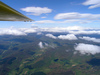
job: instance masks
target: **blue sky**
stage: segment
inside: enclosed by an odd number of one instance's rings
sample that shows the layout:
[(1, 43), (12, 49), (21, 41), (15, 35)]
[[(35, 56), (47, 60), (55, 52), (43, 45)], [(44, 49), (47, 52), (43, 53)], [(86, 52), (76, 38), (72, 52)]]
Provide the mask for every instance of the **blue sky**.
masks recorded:
[(95, 28), (99, 28), (100, 26), (100, 0), (0, 0), (3, 2), (20, 12), (25, 15), (34, 20), (36, 21), (32, 22), (15, 22), (1, 21), (0, 24), (1, 24), (0, 27), (3, 28), (8, 28), (12, 26), (18, 28), (29, 28), (33, 25), (34, 27), (34, 25), (40, 27), (60, 27), (75, 26), (90, 27)]

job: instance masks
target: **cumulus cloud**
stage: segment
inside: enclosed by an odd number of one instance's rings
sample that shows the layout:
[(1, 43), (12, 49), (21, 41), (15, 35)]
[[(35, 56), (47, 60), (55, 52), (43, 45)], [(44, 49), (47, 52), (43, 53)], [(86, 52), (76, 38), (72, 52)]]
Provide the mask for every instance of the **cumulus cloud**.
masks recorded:
[(99, 46), (88, 44), (80, 43), (75, 46), (75, 50), (81, 53), (82, 54), (93, 54), (93, 55), (97, 53), (100, 53), (100, 47)]
[(1, 28), (0, 31), (0, 35), (28, 35), (26, 33), (17, 29), (7, 28)]
[(55, 39), (57, 38), (57, 37), (51, 34), (46, 34), (45, 36)]
[(0, 35), (18, 35), (16, 36), (21, 35), (27, 35), (29, 33), (34, 33), (39, 32), (39, 28), (33, 28), (35, 27), (31, 28), (0, 28)]
[(39, 42), (39, 44), (38, 44), (40, 48), (51, 47), (48, 43), (43, 42)]
[(77, 19), (81, 19), (82, 21), (82, 19), (91, 20), (96, 20), (100, 19), (100, 14), (92, 14), (86, 13), (82, 14), (77, 12), (71, 12), (69, 13), (62, 13), (58, 14), (53, 18), (56, 19), (75, 19), (73, 20)]
[(42, 14), (51, 13), (52, 11), (53, 10), (46, 7), (41, 8), (43, 7), (27, 7), (25, 8), (21, 8), (22, 11), (28, 12), (32, 13), (29, 15), (33, 15), (38, 16)]
[(73, 34), (61, 35), (60, 35), (57, 37), (51, 34), (46, 34), (45, 36), (55, 39), (59, 39), (66, 40), (77, 40), (77, 37)]
[(77, 40), (77, 37), (73, 34), (69, 34), (65, 35), (61, 35), (57, 37), (60, 39), (65, 40)]
[(84, 4), (82, 5), (89, 6), (89, 9), (91, 9), (95, 8), (100, 7), (100, 0), (87, 0), (83, 3), (81, 4)]
[(85, 36), (81, 37), (78, 38), (85, 40), (90, 41), (91, 41), (95, 42), (100, 43), (100, 39), (93, 38)]
[(42, 42), (38, 42), (40, 43), (38, 44), (40, 48), (44, 48), (43, 43)]

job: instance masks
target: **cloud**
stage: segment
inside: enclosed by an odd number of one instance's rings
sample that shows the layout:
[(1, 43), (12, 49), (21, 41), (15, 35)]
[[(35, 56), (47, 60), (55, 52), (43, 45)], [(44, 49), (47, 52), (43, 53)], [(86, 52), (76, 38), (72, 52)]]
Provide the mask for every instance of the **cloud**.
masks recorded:
[(34, 22), (40, 24), (47, 23), (57, 23), (55, 21), (49, 20), (43, 20), (39, 21)]
[(89, 28), (85, 28), (80, 26), (69, 26), (64, 28), (67, 30), (82, 30), (87, 29)]
[(81, 4), (84, 4), (82, 5), (89, 6), (89, 9), (91, 9), (95, 8), (100, 7), (100, 0), (87, 0), (83, 3)]
[(59, 21), (47, 20), (43, 20), (32, 22), (35, 23), (41, 24), (46, 23), (59, 23), (57, 24), (62, 23), (70, 23), (77, 22), (83, 24), (89, 23), (93, 22), (89, 20), (85, 20), (75, 19), (71, 19), (63, 21)]
[(58, 23), (70, 23), (77, 22), (82, 24), (91, 23), (93, 21), (87, 20), (75, 19), (67, 19), (69, 20), (62, 21), (58, 21)]
[(39, 28), (34, 27), (32, 28), (0, 28), (0, 35), (17, 35), (15, 36), (23, 35), (27, 35), (29, 33), (34, 33), (39, 32)]
[[(38, 27), (34, 25), (30, 28), (0, 28), (0, 35), (27, 35), (29, 33), (33, 33), (42, 34), (40, 33), (44, 34), (41, 32), (61, 32), (59, 33), (65, 32), (71, 34), (77, 35), (82, 34), (88, 34), (86, 35), (91, 34), (100, 34), (100, 29), (92, 28), (87, 28), (79, 26), (74, 26), (62, 27), (58, 27), (48, 28), (50, 27), (44, 28), (38, 28)], [(50, 34), (49, 36), (51, 36)], [(53, 36), (53, 35), (52, 34), (52, 36)], [(56, 37), (56, 36), (55, 35), (55, 37)]]
[(41, 8), (43, 7), (27, 7), (25, 8), (21, 8), (21, 10), (27, 12), (32, 13), (29, 15), (33, 15), (38, 16), (42, 14), (45, 14), (53, 12), (51, 11), (53, 10), (46, 7)]
[(75, 19), (73, 20), (77, 19), (75, 20), (79, 19), (84, 20), (82, 21), (87, 20), (99, 20), (100, 18), (100, 14), (92, 14), (86, 13), (82, 14), (77, 12), (72, 12), (68, 13), (62, 13), (58, 14), (53, 18), (56, 19), (66, 19), (70, 20), (73, 19), (71, 20)]
[[(92, 29), (90, 28), (86, 28), (79, 26), (69, 26), (67, 27), (59, 27), (47, 28), (42, 28), (40, 29), (44, 32), (66, 32), (75, 33), (70, 31), (76, 30), (81, 30)], [(77, 32), (78, 31), (76, 31), (76, 32)]]
[(100, 34), (100, 31), (94, 30), (86, 31), (88, 30), (80, 30), (78, 31), (68, 31), (69, 33), (77, 35), (82, 34), (88, 34), (86, 35), (91, 34)]
[(42, 42), (38, 42), (40, 43), (38, 44), (40, 48), (44, 48), (43, 43)]
[(73, 34), (61, 35), (60, 35), (57, 37), (51, 34), (46, 34), (45, 36), (55, 39), (59, 39), (66, 40), (77, 40), (77, 37)]
[(55, 39), (57, 39), (57, 37), (51, 34), (46, 34), (45, 36)]
[(40, 17), (43, 18), (48, 18), (46, 17)]
[(24, 30), (25, 33), (33, 33), (37, 32), (37, 30), (32, 28)]
[(69, 34), (65, 35), (61, 35), (57, 37), (60, 39), (65, 40), (77, 40), (77, 37), (73, 34)]
[(43, 33), (39, 32), (37, 32), (37, 35), (43, 35)]
[(39, 42), (39, 44), (38, 44), (40, 48), (51, 47), (48, 43), (43, 42)]
[(44, 42), (45, 46), (49, 46), (46, 42), (45, 44)]
[(93, 54), (93, 55), (97, 53), (100, 53), (100, 47), (98, 46), (89, 44), (79, 43), (79, 44), (75, 46), (75, 50), (81, 53), (82, 54)]
[(16, 36), (23, 35), (28, 35), (26, 33), (17, 29), (11, 28), (1, 28), (0, 31), (0, 35), (18, 35)]
[(84, 36), (85, 37), (79, 37), (79, 38), (84, 40), (91, 41), (95, 42), (100, 43), (100, 39), (93, 38)]

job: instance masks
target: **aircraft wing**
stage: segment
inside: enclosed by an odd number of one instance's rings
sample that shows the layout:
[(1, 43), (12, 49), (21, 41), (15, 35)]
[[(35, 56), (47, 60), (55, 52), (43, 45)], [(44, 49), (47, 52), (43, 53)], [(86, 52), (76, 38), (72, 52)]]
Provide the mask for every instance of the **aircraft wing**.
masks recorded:
[(0, 1), (0, 21), (26, 21), (24, 22), (29, 21), (33, 21), (33, 20), (25, 16), (19, 12), (7, 5)]

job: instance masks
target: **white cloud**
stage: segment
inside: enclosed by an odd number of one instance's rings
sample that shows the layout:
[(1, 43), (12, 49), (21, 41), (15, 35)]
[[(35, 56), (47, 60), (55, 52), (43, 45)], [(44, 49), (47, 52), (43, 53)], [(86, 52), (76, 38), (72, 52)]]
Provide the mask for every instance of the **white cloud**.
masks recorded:
[(44, 34), (41, 32), (66, 32), (67, 33), (76, 35), (81, 34), (100, 34), (100, 29), (88, 28), (83, 27), (79, 26), (74, 26), (62, 27), (58, 27), (48, 28), (50, 27), (46, 28), (39, 28), (36, 26), (32, 26), (32, 28), (0, 28), (0, 35), (27, 35), (29, 33), (33, 33), (42, 34), (40, 33)]
[(92, 29), (90, 28), (86, 28), (79, 26), (69, 26), (67, 27), (59, 27), (47, 28), (41, 28), (42, 31), (47, 32), (66, 32), (75, 33), (70, 31), (77, 30), (81, 30)]
[(56, 19), (66, 19), (70, 20), (73, 19), (71, 20), (75, 19), (73, 20), (77, 19), (75, 20), (79, 19), (84, 20), (82, 21), (87, 20), (96, 20), (100, 19), (100, 14), (92, 14), (86, 13), (82, 14), (77, 12), (72, 12), (68, 13), (62, 13), (58, 14), (53, 18)]
[(43, 33), (39, 32), (38, 31), (37, 35), (43, 35)]
[(100, 0), (87, 0), (83, 3), (82, 4), (90, 7), (88, 8), (91, 9), (95, 8), (100, 7)]
[(51, 34), (46, 34), (45, 36), (55, 39), (57, 38), (57, 37)]
[(68, 32), (76, 35), (81, 34), (100, 34), (100, 31), (92, 30), (88, 31), (84, 30), (81, 30), (77, 31), (68, 31)]
[(28, 33), (33, 33), (37, 32), (37, 30), (32, 28), (28, 28), (30, 29), (27, 29), (23, 32)]
[(35, 26), (35, 24), (31, 24), (31, 26)]
[(60, 39), (65, 40), (77, 40), (77, 37), (73, 34), (69, 34), (65, 35), (61, 35), (57, 37)]
[(40, 48), (44, 48), (43, 43), (42, 42), (38, 42), (40, 43), (38, 44)]
[(100, 39), (93, 38), (84, 36), (85, 37), (79, 37), (79, 38), (84, 40), (91, 41), (95, 42), (100, 43)]
[(97, 53), (100, 53), (100, 47), (98, 46), (89, 44), (79, 43), (76, 47), (75, 45), (75, 50), (80, 52), (82, 54), (93, 54), (93, 55)]
[(46, 42), (45, 44), (44, 42), (45, 46), (49, 46)]
[(71, 19), (63, 21), (59, 21), (47, 20), (43, 20), (32, 22), (35, 23), (41, 24), (46, 23), (59, 23), (57, 24), (62, 23), (71, 23), (76, 22), (84, 24), (86, 23), (90, 23), (94, 20), (90, 21), (91, 20), (85, 20), (75, 19)]
[(62, 21), (58, 21), (58, 23), (70, 23), (77, 22), (83, 24), (87, 23), (91, 23), (93, 21), (89, 20), (77, 19), (67, 19), (69, 20)]
[(34, 22), (40, 24), (47, 23), (55, 23), (55, 21), (49, 20), (43, 20), (39, 21)]
[(43, 7), (27, 7), (25, 8), (21, 8), (22, 11), (28, 12), (32, 13), (29, 15), (31, 15), (40, 16), (38, 15), (45, 14), (53, 12), (51, 11), (53, 10), (46, 7), (41, 8)]
[(64, 28), (67, 30), (82, 30), (87, 29), (89, 28), (85, 28), (80, 26), (69, 26)]
[(39, 28), (34, 27), (36, 28), (32, 27), (34, 28), (0, 28), (0, 35), (18, 35), (16, 36), (21, 35), (27, 35), (29, 33), (34, 33), (39, 32)]
[(48, 18), (46, 17), (40, 17), (43, 18)]
[(17, 29), (11, 28), (1, 28), (0, 31), (0, 35), (28, 35), (26, 33)]

